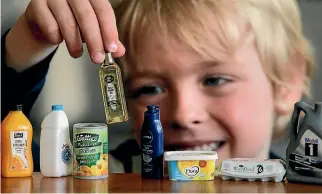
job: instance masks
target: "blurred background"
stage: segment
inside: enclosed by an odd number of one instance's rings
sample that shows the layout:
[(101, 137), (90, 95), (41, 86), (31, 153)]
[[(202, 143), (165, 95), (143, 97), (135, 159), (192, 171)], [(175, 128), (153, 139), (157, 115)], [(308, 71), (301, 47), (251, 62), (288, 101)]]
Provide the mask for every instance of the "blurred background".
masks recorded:
[[(39, 134), (41, 121), (50, 110), (52, 104), (63, 104), (70, 121), (70, 126), (79, 122), (105, 122), (105, 119), (98, 76), (98, 72), (99, 66), (92, 63), (86, 51), (82, 57), (78, 59), (73, 59), (69, 55), (65, 45), (61, 45), (52, 61), (47, 78), (46, 83), (42, 91), (31, 112), (30, 119), (34, 127), (34, 137), (36, 142), (39, 142)], [(313, 81), (313, 100), (322, 102), (322, 25), (321, 21), (322, 15), (322, 0), (299, 0), (299, 1), (305, 33), (314, 46), (316, 58), (319, 67), (316, 78)], [(1, 0), (1, 35), (12, 26), (20, 14), (22, 14), (30, 0)], [(125, 140), (132, 136), (128, 123), (109, 125), (109, 149), (112, 149)], [(284, 155), (287, 142), (281, 139), (274, 142), (272, 149), (280, 156)]]

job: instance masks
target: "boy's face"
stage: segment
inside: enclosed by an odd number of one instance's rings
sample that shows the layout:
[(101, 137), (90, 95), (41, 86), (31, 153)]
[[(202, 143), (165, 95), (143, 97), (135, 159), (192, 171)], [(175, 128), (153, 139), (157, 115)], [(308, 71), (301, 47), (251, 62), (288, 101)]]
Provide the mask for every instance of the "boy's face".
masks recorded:
[(271, 137), (274, 114), (273, 96), (271, 84), (264, 72), (256, 50), (251, 43), (243, 46), (232, 56), (228, 56), (214, 50), (212, 59), (202, 58), (196, 53), (175, 42), (168, 48), (162, 48), (155, 37), (144, 37), (148, 44), (141, 48), (143, 54), (142, 61), (138, 62), (139, 67), (134, 65), (128, 65), (129, 79), (126, 83), (128, 93), (128, 105), (135, 132), (140, 143), (140, 132), (144, 118), (144, 113), (147, 105), (154, 104), (160, 106), (160, 116), (164, 132), (165, 150), (212, 150), (217, 151), (220, 161), (229, 157), (267, 157)]

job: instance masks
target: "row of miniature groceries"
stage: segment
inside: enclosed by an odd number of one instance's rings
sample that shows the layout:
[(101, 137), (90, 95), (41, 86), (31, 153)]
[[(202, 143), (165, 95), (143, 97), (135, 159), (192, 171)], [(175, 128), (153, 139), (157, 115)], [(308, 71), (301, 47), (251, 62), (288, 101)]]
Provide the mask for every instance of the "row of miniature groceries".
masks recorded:
[[(285, 179), (286, 171), (286, 163), (281, 160), (262, 160), (246, 158), (241, 158), (227, 159), (222, 162), (219, 172), (216, 171), (216, 161), (219, 157), (215, 151), (176, 151), (164, 152), (164, 142), (163, 131), (160, 119), (160, 110), (158, 106), (154, 105), (149, 105), (144, 113), (144, 120), (141, 132), (141, 173), (144, 178), (164, 179), (164, 160), (168, 162), (168, 170), (169, 179), (174, 181), (197, 180), (213, 180), (216, 175), (220, 176), (224, 180), (229, 179), (255, 181), (255, 180), (280, 182)], [(59, 177), (72, 175), (77, 178), (88, 179), (98, 179), (108, 177), (108, 129), (106, 124), (100, 123), (81, 123), (73, 125), (73, 145), (70, 140), (68, 119), (62, 105), (53, 105), (51, 111), (44, 119), (42, 123), (40, 142), (40, 170), (43, 175), (49, 177)], [(23, 114), (21, 105), (18, 105), (14, 110), (10, 111), (2, 123), (2, 169), (1, 167), (2, 176), (9, 177), (16, 177), (31, 176), (33, 171), (33, 164), (31, 147), (32, 131), (32, 127), (27, 117)], [(317, 145), (320, 141), (309, 141), (307, 137), (305, 140), (309, 145)], [(301, 159), (301, 155), (296, 155), (294, 159), (298, 163), (303, 163)], [(311, 157), (310, 161), (312, 166), (316, 163), (318, 157)], [(301, 181), (305, 181), (305, 176), (301, 174)], [(292, 174), (296, 181), (296, 176), (300, 176)], [(310, 168), (309, 163), (305, 167)], [(313, 179), (313, 174), (312, 177), (306, 177)], [(299, 140), (303, 138), (295, 138)]]
[[(40, 146), (40, 168), (43, 175), (49, 177), (59, 177), (72, 175), (77, 178), (90, 179), (98, 179), (108, 177), (108, 132), (106, 124), (96, 123), (83, 123), (75, 124), (73, 128), (73, 146), (69, 137), (69, 125), (67, 116), (63, 109), (63, 105), (53, 105), (51, 111), (45, 118), (42, 123)], [(212, 151), (172, 151), (163, 153), (163, 132), (160, 120), (160, 109), (156, 106), (152, 105), (147, 107), (142, 128), (142, 176), (148, 178), (163, 178), (163, 160), (168, 161), (169, 177), (170, 180), (213, 180), (216, 173), (215, 164), (218, 157), (216, 152)], [(13, 177), (32, 176), (33, 164), (31, 150), (32, 127), (26, 116), (23, 114), (21, 104), (11, 111), (2, 123), (3, 147), (2, 175), (8, 177)], [(267, 160), (263, 161), (243, 159), (227, 159), (222, 163), (219, 175), (224, 179), (240, 179), (257, 180), (255, 179), (267, 180), (282, 181), (285, 174), (285, 164), (279, 160)]]

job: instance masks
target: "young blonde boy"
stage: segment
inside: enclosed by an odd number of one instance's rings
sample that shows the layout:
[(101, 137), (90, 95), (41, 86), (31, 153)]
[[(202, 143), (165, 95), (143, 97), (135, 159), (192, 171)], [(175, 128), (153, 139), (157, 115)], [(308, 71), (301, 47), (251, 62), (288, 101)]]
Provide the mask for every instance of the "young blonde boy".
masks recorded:
[[(271, 142), (274, 135), (284, 131), (292, 112), (293, 105), (304, 96), (309, 96), (310, 80), (314, 68), (314, 64), (310, 46), (303, 34), (298, 7), (295, 0), (146, 0), (125, 0), (111, 1), (116, 19), (102, 17), (105, 4), (101, 1), (89, 1), (88, 7), (72, 1), (67, 1), (71, 7), (72, 12), (76, 12), (70, 21), (78, 25), (80, 33), (68, 36), (67, 25), (56, 18), (60, 34), (49, 30), (41, 30), (41, 22), (37, 32), (37, 42), (40, 37), (56, 45), (64, 39), (72, 56), (77, 57), (81, 55), (79, 41), (83, 40), (87, 43), (93, 62), (98, 63), (104, 59), (95, 51), (109, 50), (115, 52), (114, 56), (118, 57), (123, 71), (128, 107), (131, 117), (133, 131), (139, 145), (143, 114), (148, 104), (160, 105), (162, 123), (164, 132), (166, 150), (214, 150), (218, 152), (220, 162), (227, 157), (269, 158)], [(93, 23), (94, 39), (98, 28), (102, 39), (92, 40), (88, 30), (89, 26), (84, 24), (84, 17), (79, 10), (88, 13), (95, 13), (98, 19)], [(111, 156), (111, 172), (123, 171), (121, 163)], [(133, 163), (133, 172), (139, 172), (139, 157), (135, 157), (133, 162), (130, 155), (127, 160)], [(47, 47), (40, 49), (43, 53), (48, 50), (38, 62), (42, 60), (57, 47)], [(127, 153), (114, 153), (122, 159)], [(32, 20), (33, 12), (29, 10), (29, 21), (38, 21)], [(115, 22), (117, 26), (117, 34), (112, 26)], [(48, 0), (48, 5), (53, 5), (53, 1)], [(17, 64), (21, 66), (22, 62), (11, 62)], [(76, 4), (84, 9), (76, 8)], [(35, 64), (34, 61), (27, 64)]]

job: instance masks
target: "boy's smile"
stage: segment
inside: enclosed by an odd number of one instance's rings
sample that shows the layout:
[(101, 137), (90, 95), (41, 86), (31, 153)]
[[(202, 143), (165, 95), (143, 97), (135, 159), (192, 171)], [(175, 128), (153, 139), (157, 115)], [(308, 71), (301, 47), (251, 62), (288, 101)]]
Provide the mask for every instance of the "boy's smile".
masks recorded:
[(190, 150), (201, 151), (199, 150), (208, 151), (216, 151), (220, 149), (226, 142), (225, 140), (222, 141), (218, 140), (216, 141), (208, 141), (210, 142), (204, 141), (199, 141), (181, 142), (176, 143), (178, 144), (167, 145), (165, 149), (167, 150), (165, 151), (171, 151), (175, 150), (177, 151)]

